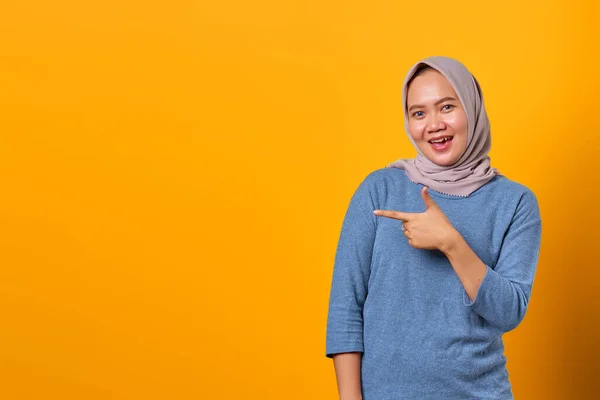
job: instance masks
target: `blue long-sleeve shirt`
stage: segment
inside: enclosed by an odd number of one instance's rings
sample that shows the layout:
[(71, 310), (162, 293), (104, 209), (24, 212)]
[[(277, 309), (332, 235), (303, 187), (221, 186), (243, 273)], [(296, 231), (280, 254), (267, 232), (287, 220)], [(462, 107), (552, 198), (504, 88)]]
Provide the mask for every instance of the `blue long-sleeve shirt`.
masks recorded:
[(361, 379), (363, 400), (442, 399), (446, 400), (489, 399), (499, 400), (514, 399), (508, 377), (502, 334), (515, 328), (523, 319), (529, 302), (540, 249), (541, 233), (541, 219), (536, 196), (527, 187), (502, 176), (497, 176), (467, 197), (452, 196), (429, 190), (431, 196), (487, 268), (474, 302), (469, 298), (446, 256), (439, 250), (416, 249), (410, 246), (401, 229), (402, 221), (372, 214), (376, 208), (408, 212), (425, 212), (425, 205), (421, 196), (422, 185), (411, 182), (401, 168), (382, 168), (369, 173), (353, 194), (344, 218), (335, 257), (329, 303), (326, 338), (326, 356), (331, 358), (336, 353), (361, 352)]

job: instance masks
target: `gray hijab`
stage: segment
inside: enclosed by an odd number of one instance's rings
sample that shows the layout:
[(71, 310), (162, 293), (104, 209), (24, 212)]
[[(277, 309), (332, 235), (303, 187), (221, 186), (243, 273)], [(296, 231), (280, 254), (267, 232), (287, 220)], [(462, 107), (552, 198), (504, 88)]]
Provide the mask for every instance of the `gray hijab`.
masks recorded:
[[(413, 159), (400, 159), (385, 166), (404, 169), (406, 174), (412, 182), (422, 184), (440, 193), (462, 197), (466, 197), (489, 181), (496, 175), (503, 175), (496, 169), (491, 167), (488, 153), (491, 147), (490, 125), (484, 105), (482, 92), (478, 82), (463, 64), (454, 59), (441, 56), (432, 56), (417, 62), (409, 71), (404, 81), (402, 93), (402, 101), (405, 118), (405, 129), (411, 142), (419, 154)], [(467, 115), (468, 125), (468, 132), (466, 149), (464, 153), (452, 166), (440, 166), (427, 159), (417, 146), (412, 137), (409, 130), (407, 106), (407, 83), (422, 63), (430, 66), (446, 77), (455, 90)]]

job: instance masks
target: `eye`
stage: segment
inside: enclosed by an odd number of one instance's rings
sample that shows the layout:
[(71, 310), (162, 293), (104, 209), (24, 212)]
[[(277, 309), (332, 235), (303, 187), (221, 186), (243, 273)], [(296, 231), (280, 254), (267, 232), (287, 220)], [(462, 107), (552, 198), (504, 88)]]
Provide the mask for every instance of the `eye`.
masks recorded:
[[(454, 108), (454, 105), (448, 104), (447, 104), (443, 106), (442, 109), (449, 110), (452, 108)], [(450, 107), (451, 108), (446, 108), (446, 107)]]
[(417, 111), (412, 114), (414, 118), (415, 117), (419, 117), (422, 116), (418, 114), (420, 113), (424, 113), (421, 111)]

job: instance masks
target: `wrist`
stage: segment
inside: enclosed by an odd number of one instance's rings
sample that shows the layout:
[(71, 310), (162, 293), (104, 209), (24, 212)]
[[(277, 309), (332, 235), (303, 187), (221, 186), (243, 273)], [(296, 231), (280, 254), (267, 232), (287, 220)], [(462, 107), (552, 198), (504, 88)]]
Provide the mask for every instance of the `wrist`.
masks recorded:
[(456, 229), (452, 228), (445, 237), (442, 243), (439, 247), (439, 250), (447, 256), (459, 247), (460, 243), (464, 240), (460, 234)]

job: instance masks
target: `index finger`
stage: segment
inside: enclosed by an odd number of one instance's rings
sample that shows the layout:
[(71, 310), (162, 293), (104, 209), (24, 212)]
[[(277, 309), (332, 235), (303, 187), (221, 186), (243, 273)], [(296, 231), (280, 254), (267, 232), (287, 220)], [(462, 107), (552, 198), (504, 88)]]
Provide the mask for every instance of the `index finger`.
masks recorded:
[(414, 215), (416, 213), (411, 213), (401, 212), (393, 210), (374, 210), (374, 214), (380, 216), (388, 217), (391, 218), (404, 221), (410, 221)]

